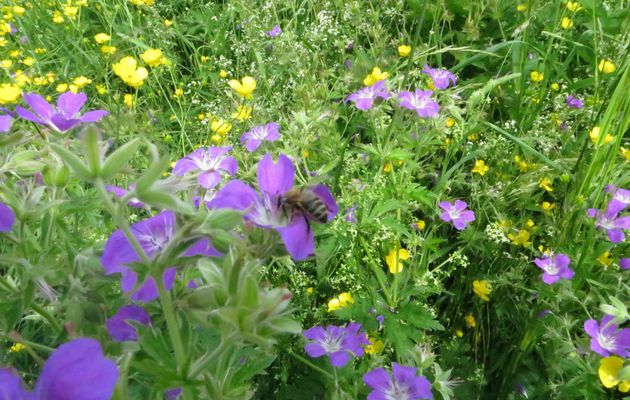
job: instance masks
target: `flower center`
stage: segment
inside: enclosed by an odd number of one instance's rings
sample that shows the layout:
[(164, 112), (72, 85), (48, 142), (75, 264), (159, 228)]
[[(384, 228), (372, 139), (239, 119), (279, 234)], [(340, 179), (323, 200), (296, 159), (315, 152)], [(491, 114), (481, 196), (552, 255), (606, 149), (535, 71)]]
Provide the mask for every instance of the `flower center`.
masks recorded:
[(602, 348), (608, 351), (612, 351), (616, 349), (616, 341), (614, 336), (609, 336), (604, 334), (600, 332), (598, 332), (597, 337), (597, 341)]
[(404, 387), (400, 387), (396, 382), (391, 382), (391, 386), (385, 394), (385, 398), (388, 400), (407, 400), (411, 398), (408, 392), (408, 388)]
[(208, 171), (215, 170), (220, 162), (220, 158), (214, 158), (209, 152), (205, 152), (202, 157), (197, 163), (197, 164), (201, 170)]
[(322, 347), (329, 353), (333, 353), (338, 351), (342, 349), (341, 343), (342, 339), (342, 335), (337, 335), (331, 334), (327, 332), (322, 343)]
[(559, 272), (559, 268), (556, 264), (555, 261), (550, 261), (550, 262), (545, 269), (548, 274), (551, 275), (557, 275)]

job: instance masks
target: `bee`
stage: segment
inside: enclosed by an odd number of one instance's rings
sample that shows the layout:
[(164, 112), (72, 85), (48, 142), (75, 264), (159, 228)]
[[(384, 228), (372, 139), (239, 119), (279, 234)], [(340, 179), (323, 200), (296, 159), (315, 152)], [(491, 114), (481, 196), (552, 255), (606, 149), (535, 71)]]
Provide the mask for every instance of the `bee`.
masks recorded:
[(306, 215), (308, 219), (321, 223), (326, 223), (328, 219), (328, 209), (319, 196), (313, 191), (312, 187), (307, 187), (303, 188), (295, 188), (291, 189), (280, 199), (282, 207), (288, 215), (292, 215), (294, 211), (299, 211)]

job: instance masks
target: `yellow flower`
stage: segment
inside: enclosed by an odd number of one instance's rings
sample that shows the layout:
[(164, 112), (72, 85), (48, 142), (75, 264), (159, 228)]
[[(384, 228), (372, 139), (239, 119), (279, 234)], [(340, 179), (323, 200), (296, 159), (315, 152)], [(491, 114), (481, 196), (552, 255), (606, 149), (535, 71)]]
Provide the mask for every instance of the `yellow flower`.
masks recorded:
[(592, 128), (593, 129), (589, 132), (589, 136), (593, 144), (597, 144), (601, 142), (600, 144), (607, 144), (614, 140), (613, 136), (609, 134), (606, 134), (604, 138), (600, 140), (600, 135), (601, 129), (598, 125)]
[(514, 160), (517, 164), (520, 171), (523, 172), (527, 172), (530, 168), (533, 165), (526, 162), (522, 160), (522, 158), (518, 155), (517, 154), (514, 158)]
[(163, 22), (166, 27), (169, 27), (173, 25), (173, 21), (169, 19), (165, 19)]
[(256, 88), (256, 81), (253, 77), (245, 76), (240, 81), (232, 79), (233, 80), (228, 81), (228, 85), (239, 95), (247, 99), (251, 99), (254, 91)]
[(200, 59), (201, 63), (207, 63), (209, 61), (210, 57), (206, 56), (201, 56)]
[(211, 136), (211, 141), (216, 144), (220, 144), (224, 140), (223, 136), (215, 134)]
[(228, 75), (227, 71), (226, 71), (222, 69), (223, 70), (220, 70), (219, 74), (220, 78), (225, 79)]
[(237, 109), (237, 111), (231, 115), (232, 118), (243, 121), (251, 118), (251, 114), (253, 110), (253, 108), (249, 106), (244, 105), (240, 105)]
[(630, 161), (630, 149), (627, 149), (623, 147), (620, 148), (620, 153), (622, 157), (623, 157), (628, 161)]
[(137, 61), (132, 57), (126, 56), (128, 57), (124, 57), (112, 66), (114, 73), (122, 79), (126, 84), (135, 88), (138, 88), (142, 86), (144, 81), (148, 76), (148, 71), (143, 67), (137, 68)]
[(474, 280), (472, 284), (474, 293), (478, 296), (483, 300), (485, 301), (489, 301), (489, 295), (491, 294), (492, 290), (490, 283), (486, 280)]
[(598, 373), (600, 380), (605, 387), (610, 389), (618, 385), (618, 389), (622, 392), (628, 392), (630, 389), (630, 381), (621, 381), (618, 379), (619, 373), (623, 367), (624, 361), (623, 359), (617, 356), (610, 356), (601, 359)]
[(20, 16), (24, 15), (24, 14), (26, 10), (24, 7), (19, 6), (15, 5), (17, 6), (13, 6), (12, 10), (16, 15)]
[(485, 161), (483, 160), (477, 160), (475, 161), (475, 165), (473, 168), (471, 172), (476, 173), (482, 176), (484, 176), (489, 169), (489, 166), (485, 165)]
[(103, 95), (108, 93), (108, 92), (107, 88), (103, 85), (99, 84), (96, 85), (96, 90), (99, 95)]
[(469, 328), (475, 328), (476, 326), (476, 321), (475, 317), (471, 314), (467, 314), (469, 315), (466, 315), (464, 319), (465, 319), (466, 326)]
[(125, 94), (123, 98), (123, 102), (128, 108), (132, 108), (134, 106), (135, 102), (134, 96), (131, 94)]
[(549, 201), (544, 201), (543, 203), (542, 201), (541, 208), (546, 212), (548, 212), (554, 208), (555, 208), (555, 204), (553, 203), (547, 202)]
[(308, 287), (306, 290), (307, 295), (312, 295), (314, 292), (314, 288), (312, 287)]
[(415, 224), (418, 230), (424, 230), (426, 226), (426, 222), (423, 220), (418, 220)]
[(448, 128), (450, 128), (454, 126), (456, 121), (452, 118), (451, 117), (447, 118), (445, 125)]
[(61, 83), (56, 86), (56, 91), (59, 93), (63, 93), (67, 91), (69, 87), (70, 86), (66, 83)]
[(212, 131), (220, 135), (224, 136), (228, 134), (232, 128), (232, 124), (231, 124), (226, 121), (222, 119), (218, 119), (211, 122), (211, 126), (210, 126)]
[(463, 332), (460, 328), (457, 328), (455, 331), (455, 335), (459, 338), (463, 337), (464, 333)]
[(24, 344), (20, 343), (16, 343), (9, 347), (9, 352), (13, 353), (17, 353), (22, 351), (26, 348)]
[(528, 247), (531, 243), (531, 241), (529, 241), (530, 237), (531, 237), (530, 232), (524, 229), (520, 229), (517, 234), (511, 233), (508, 234), (508, 237), (514, 245), (519, 246)]
[(400, 45), (398, 48), (398, 52), (401, 57), (405, 57), (409, 56), (412, 50), (411, 46), (407, 45)]
[(0, 104), (12, 104), (17, 103), (21, 95), (22, 91), (18, 85), (5, 83), (0, 85)]
[(37, 54), (43, 54), (47, 53), (47, 50), (44, 48), (36, 48), (35, 50), (34, 48), (34, 53)]
[(568, 17), (563, 17), (560, 24), (562, 28), (566, 30), (572, 28), (574, 24), (573, 23), (572, 19)]
[(517, 11), (520, 12), (525, 12), (527, 10), (527, 6), (524, 4), (518, 4), (517, 7)]
[(347, 307), (349, 304), (353, 304), (354, 302), (352, 295), (346, 292), (343, 292), (335, 298), (331, 299), (328, 303), (328, 312), (330, 312), (343, 308)]
[(199, 115), (198, 113), (197, 119), (200, 121), (202, 121), (206, 119), (206, 115), (202, 113), (200, 113)]
[(182, 97), (184, 93), (183, 90), (184, 89), (178, 88), (174, 91), (173, 97), (178, 98)]
[(371, 354), (369, 355), (380, 353), (384, 348), (384, 343), (382, 340), (369, 337), (368, 339), (370, 343), (370, 344), (365, 347), (364, 350), (366, 354)]
[(544, 74), (540, 72), (536, 71), (532, 71), (531, 73), (530, 71), (530, 79), (534, 82), (539, 82), (543, 80), (544, 78)]
[(114, 46), (104, 45), (100, 47), (100, 51), (104, 54), (109, 55), (114, 54), (117, 50), (118, 49)]
[(3, 68), (8, 69), (12, 66), (13, 62), (13, 61), (9, 59), (5, 59), (5, 60), (0, 61), (0, 64)]
[(560, 89), (560, 85), (559, 84), (554, 82), (550, 86), (552, 90), (557, 91)]
[(79, 7), (73, 6), (65, 6), (63, 10), (63, 14), (72, 19), (74, 19), (77, 15), (79, 11)]
[(385, 258), (387, 264), (390, 272), (393, 274), (400, 273), (403, 269), (403, 265), (401, 260), (406, 260), (410, 258), (410, 253), (405, 249), (392, 249), (389, 253)]
[(35, 63), (35, 59), (31, 57), (27, 57), (22, 60), (22, 63), (27, 66), (31, 66)]
[(13, 58), (17, 58), (21, 55), (21, 51), (19, 50), (14, 50), (9, 52), (9, 56)]
[(467, 139), (472, 142), (475, 142), (479, 137), (477, 133), (473, 133), (473, 134), (468, 135)]
[(573, 12), (577, 12), (583, 9), (583, 7), (577, 2), (568, 1), (566, 4), (566, 8), (570, 11)]
[(552, 179), (548, 177), (544, 177), (539, 183), (539, 187), (543, 189), (548, 192), (553, 192), (553, 190), (552, 183), (553, 183)]
[(371, 73), (366, 76), (363, 81), (363, 83), (367, 86), (371, 86), (377, 82), (378, 82), (385, 79), (389, 76), (389, 72), (381, 72), (380, 68), (376, 67), (374, 67)]
[(140, 55), (141, 59), (149, 66), (154, 67), (161, 65), (165, 63), (165, 58), (164, 58), (162, 50), (158, 49), (150, 48)]
[(597, 258), (597, 261), (601, 263), (601, 264), (605, 266), (609, 266), (611, 265), (613, 261), (610, 257), (611, 256), (610, 252), (606, 251)]
[(73, 80), (73, 84), (77, 86), (79, 89), (92, 83), (92, 80), (83, 76), (79, 76)]
[(393, 166), (391, 162), (386, 162), (383, 168), (383, 171), (386, 173), (391, 173), (393, 170)]
[(99, 44), (102, 44), (111, 40), (111, 36), (105, 33), (99, 33), (94, 36), (94, 40)]
[(606, 59), (602, 59), (598, 65), (598, 70), (603, 73), (605, 74), (609, 74), (615, 72), (616, 68), (615, 64), (610, 60)]

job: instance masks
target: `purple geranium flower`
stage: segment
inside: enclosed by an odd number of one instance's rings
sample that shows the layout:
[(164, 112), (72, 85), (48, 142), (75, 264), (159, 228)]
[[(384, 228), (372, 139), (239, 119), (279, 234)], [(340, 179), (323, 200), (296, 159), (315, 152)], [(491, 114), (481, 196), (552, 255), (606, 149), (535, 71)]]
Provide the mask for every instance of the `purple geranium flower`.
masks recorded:
[[(240, 180), (233, 180), (220, 189), (211, 201), (210, 206), (216, 208), (226, 208), (246, 211), (245, 218), (260, 227), (275, 229), (280, 235), (289, 254), (296, 260), (304, 260), (314, 253), (314, 237), (309, 222), (313, 220), (311, 215), (299, 209), (287, 210), (285, 195), (292, 189), (294, 184), (295, 168), (291, 160), (286, 155), (280, 155), (276, 164), (273, 160), (271, 155), (267, 154), (259, 161), (257, 173), (260, 195), (252, 188)], [(331, 221), (339, 211), (337, 204), (330, 191), (326, 186), (321, 184), (303, 190), (308, 190), (321, 201), (327, 210), (327, 221)]]
[(602, 213), (601, 210), (592, 208), (587, 210), (587, 215), (592, 218), (596, 218), (595, 226), (606, 230), (610, 242), (615, 243), (619, 243), (624, 241), (625, 237), (623, 230), (630, 229), (630, 216), (620, 217), (618, 215), (620, 211), (614, 203), (613, 206), (608, 206), (605, 212)]
[(242, 135), (241, 139), (241, 143), (245, 143), (245, 146), (249, 152), (253, 152), (257, 150), (264, 140), (272, 142), (277, 140), (281, 137), (279, 131), (280, 127), (278, 123), (273, 122), (263, 125), (257, 126), (246, 132)]
[(620, 268), (623, 270), (630, 270), (630, 258), (621, 258), (619, 262)]
[(357, 204), (355, 204), (351, 207), (346, 209), (344, 213), (345, 215), (344, 219), (347, 221), (351, 223), (355, 223), (357, 222), (356, 217)]
[(16, 107), (17, 114), (22, 118), (38, 124), (47, 126), (59, 132), (65, 132), (74, 127), (82, 123), (96, 122), (109, 114), (104, 110), (95, 110), (87, 112), (81, 116), (80, 111), (87, 100), (87, 95), (84, 93), (78, 93), (66, 92), (59, 96), (55, 107), (48, 103), (45, 98), (36, 93), (24, 94), (23, 97), (26, 103), (31, 107), (32, 111), (19, 106)]
[(551, 257), (537, 258), (533, 260), (536, 266), (543, 270), (542, 279), (546, 284), (552, 284), (557, 282), (560, 278), (565, 279), (572, 279), (575, 272), (568, 267), (571, 261), (569, 257), (564, 254), (560, 253)]
[(391, 97), (391, 95), (388, 91), (384, 80), (382, 80), (377, 82), (371, 86), (367, 86), (350, 95), (346, 101), (353, 101), (358, 109), (366, 111), (371, 109), (373, 105), (374, 99), (379, 98), (385, 100)]
[(305, 351), (310, 357), (317, 358), (325, 355), (329, 356), (331, 365), (337, 367), (341, 367), (347, 364), (350, 359), (351, 355), (359, 357), (364, 354), (363, 346), (369, 345), (366, 332), (359, 332), (362, 325), (355, 323), (350, 323), (346, 326), (329, 326), (324, 329), (322, 326), (316, 326), (302, 333), (306, 339), (310, 340), (304, 347)]
[[(106, 185), (106, 190), (116, 196), (121, 198), (127, 195), (130, 191), (126, 189), (117, 186), (111, 185)], [(144, 208), (145, 204), (135, 197), (131, 197), (133, 198), (128, 199), (127, 205), (131, 207), (140, 208)], [(131, 183), (128, 188), (132, 191), (135, 190), (135, 184)]]
[(475, 220), (475, 215), (473, 211), (467, 209), (467, 203), (456, 199), (454, 203), (444, 201), (439, 203), (439, 207), (445, 211), (440, 216), (441, 219), (446, 222), (452, 222), (454, 226), (457, 230), (461, 230), (465, 228), (467, 224)]
[(207, 189), (217, 186), (221, 179), (220, 169), (234, 176), (238, 168), (236, 158), (226, 155), (233, 147), (210, 147), (198, 149), (177, 161), (173, 169), (173, 173), (179, 176), (183, 176), (187, 172), (199, 170), (201, 171), (197, 178), (199, 185)]
[(591, 350), (599, 354), (605, 358), (612, 354), (625, 358), (630, 357), (630, 329), (626, 328), (618, 330), (618, 325), (610, 322), (614, 318), (609, 315), (605, 315), (599, 325), (596, 320), (592, 319), (587, 320), (584, 324), (584, 329), (591, 338), (590, 346)]
[(425, 91), (418, 89), (415, 92), (405, 91), (399, 93), (397, 97), (401, 100), (400, 105), (408, 109), (416, 111), (419, 116), (423, 118), (429, 118), (437, 116), (439, 112), (439, 104), (430, 97), (434, 93), (429, 90)]
[(15, 222), (15, 215), (11, 207), (5, 204), (0, 202), (0, 232), (10, 232)]
[(613, 185), (609, 185), (606, 187), (606, 191), (612, 194), (612, 198), (608, 206), (609, 209), (619, 212), (630, 206), (630, 190), (619, 188)]
[(363, 380), (372, 390), (366, 400), (388, 400), (392, 399), (401, 400), (432, 399), (431, 384), (424, 376), (418, 375), (416, 367), (409, 367), (394, 363), (392, 364), (393, 374), (393, 378), (384, 368), (377, 368), (367, 373), (363, 376)]
[[(131, 292), (131, 300), (147, 302), (158, 298), (158, 292), (155, 280), (150, 276), (136, 288), (138, 278), (137, 273), (126, 265), (140, 262), (141, 258), (126, 237), (122, 230), (117, 230), (111, 235), (106, 244), (101, 258), (101, 262), (107, 275), (118, 273), (122, 274), (121, 281), (121, 287), (124, 292)], [(157, 215), (134, 224), (130, 227), (133, 234), (148, 257), (153, 260), (176, 234), (175, 214), (171, 211), (164, 211)], [(183, 253), (184, 258), (198, 255), (211, 256), (221, 255), (206, 237), (197, 241)], [(176, 268), (166, 268), (162, 278), (166, 290), (171, 290), (176, 273)]]
[(146, 326), (152, 322), (147, 311), (143, 308), (137, 305), (127, 305), (120, 308), (117, 313), (106, 321), (106, 329), (113, 340), (118, 342), (131, 341), (137, 341), (138, 337), (136, 328), (127, 321), (135, 321)]
[(266, 34), (270, 37), (274, 38), (278, 36), (282, 33), (282, 30), (279, 25), (275, 25), (271, 30), (266, 32)]
[(576, 109), (580, 109), (583, 108), (583, 101), (571, 95), (568, 95), (565, 100), (567, 107)]
[(455, 86), (457, 82), (457, 78), (454, 74), (449, 71), (445, 69), (437, 69), (431, 68), (426, 63), (422, 71), (429, 75), (433, 82), (435, 88), (440, 90), (447, 89), (450, 85)]
[(25, 390), (19, 377), (12, 369), (0, 369), (0, 400), (63, 400), (72, 399), (95, 400), (107, 400), (111, 399), (118, 376), (118, 371), (115, 363), (104, 357), (100, 344), (96, 340), (88, 338), (77, 338), (58, 347), (50, 356), (44, 365), (40, 376), (33, 391)]

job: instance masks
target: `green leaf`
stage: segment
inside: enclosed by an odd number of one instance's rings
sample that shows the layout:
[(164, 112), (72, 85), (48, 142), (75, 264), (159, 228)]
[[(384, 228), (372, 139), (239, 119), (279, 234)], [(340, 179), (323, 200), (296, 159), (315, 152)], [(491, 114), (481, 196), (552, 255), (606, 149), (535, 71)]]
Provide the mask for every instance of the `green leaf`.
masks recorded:
[(73, 153), (65, 148), (55, 143), (51, 143), (50, 145), (52, 149), (72, 170), (77, 177), (82, 180), (87, 181), (91, 181), (93, 177), (89, 170), (85, 165), (81, 159)]
[(141, 143), (141, 139), (134, 139), (119, 148), (110, 155), (105, 161), (100, 176), (106, 181), (112, 178), (122, 169), (126, 166), (129, 161), (136, 153)]

